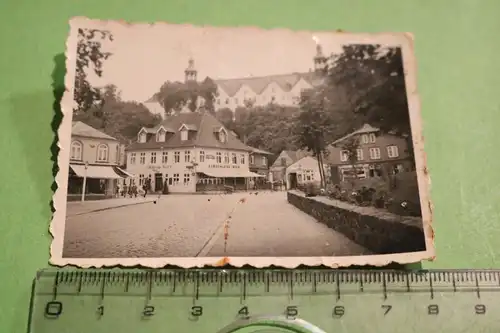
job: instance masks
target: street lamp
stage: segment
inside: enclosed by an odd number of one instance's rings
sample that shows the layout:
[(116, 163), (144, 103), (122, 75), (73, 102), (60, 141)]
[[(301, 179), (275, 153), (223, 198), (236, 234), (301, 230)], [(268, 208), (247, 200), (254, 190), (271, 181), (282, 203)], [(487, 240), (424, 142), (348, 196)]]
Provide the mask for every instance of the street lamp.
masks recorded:
[(83, 184), (81, 200), (83, 202), (85, 201), (85, 197), (86, 187), (87, 178), (88, 162), (85, 162), (84, 167), (84, 171)]

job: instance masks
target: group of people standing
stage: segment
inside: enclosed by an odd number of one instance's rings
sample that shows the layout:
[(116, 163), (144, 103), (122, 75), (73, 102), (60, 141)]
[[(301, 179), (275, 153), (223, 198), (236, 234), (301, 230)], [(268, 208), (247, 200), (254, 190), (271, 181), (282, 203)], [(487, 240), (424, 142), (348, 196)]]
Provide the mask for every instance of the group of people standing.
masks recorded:
[(145, 178), (142, 187), (138, 189), (138, 186), (134, 184), (131, 185), (123, 184), (120, 182), (118, 182), (116, 190), (116, 197), (125, 197), (129, 196), (130, 198), (139, 196), (140, 195), (144, 197), (150, 192), (151, 192), (151, 178)]

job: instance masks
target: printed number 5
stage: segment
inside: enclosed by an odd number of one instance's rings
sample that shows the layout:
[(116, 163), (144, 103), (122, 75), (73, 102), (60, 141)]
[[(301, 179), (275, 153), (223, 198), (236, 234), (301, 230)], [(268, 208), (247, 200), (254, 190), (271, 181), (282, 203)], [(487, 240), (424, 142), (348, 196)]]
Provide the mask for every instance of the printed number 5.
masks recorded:
[(287, 318), (296, 318), (294, 317), (298, 316), (298, 310), (297, 306), (288, 306), (286, 309), (285, 313)]

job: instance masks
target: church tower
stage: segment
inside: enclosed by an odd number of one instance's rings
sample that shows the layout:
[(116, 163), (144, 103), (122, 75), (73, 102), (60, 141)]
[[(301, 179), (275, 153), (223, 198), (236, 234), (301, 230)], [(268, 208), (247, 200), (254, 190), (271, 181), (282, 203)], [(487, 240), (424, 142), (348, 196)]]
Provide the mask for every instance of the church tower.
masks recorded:
[(197, 79), (197, 70), (195, 69), (194, 62), (194, 61), (191, 57), (191, 59), (189, 59), (188, 66), (185, 70), (185, 80), (186, 82), (191, 81), (196, 81)]
[(316, 54), (314, 58), (314, 68), (316, 73), (321, 73), (321, 74), (325, 73), (325, 72), (327, 68), (327, 57), (325, 57), (323, 53), (322, 47), (320, 44), (316, 44)]

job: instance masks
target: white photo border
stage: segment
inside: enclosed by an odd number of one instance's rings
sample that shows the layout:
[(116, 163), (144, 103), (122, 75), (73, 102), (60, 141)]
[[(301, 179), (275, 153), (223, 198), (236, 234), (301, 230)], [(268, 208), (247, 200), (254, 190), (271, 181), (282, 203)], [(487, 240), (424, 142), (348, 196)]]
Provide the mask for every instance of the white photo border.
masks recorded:
[[(55, 210), (49, 229), (53, 239), (50, 250), (50, 264), (57, 266), (73, 265), (83, 268), (122, 266), (126, 267), (137, 266), (152, 268), (160, 268), (171, 265), (186, 268), (196, 268), (208, 266), (217, 267), (228, 265), (239, 267), (249, 265), (258, 268), (273, 266), (288, 268), (295, 268), (302, 265), (309, 266), (318, 266), (322, 265), (334, 268), (369, 265), (374, 266), (384, 266), (392, 263), (407, 264), (418, 262), (422, 260), (435, 260), (434, 233), (432, 226), (432, 205), (430, 197), (430, 176), (427, 169), (419, 98), (417, 92), (416, 64), (413, 35), (408, 33), (371, 33), (367, 34), (332, 31), (332, 38), (338, 39), (340, 44), (378, 44), (400, 47), (402, 51), (415, 159), (426, 247), (426, 251), (380, 255), (325, 257), (175, 257), (153, 258), (69, 258), (63, 257), (63, 243), (66, 218), (71, 128), (74, 100), (74, 88), (78, 28), (88, 28), (108, 30), (126, 29), (139, 26), (163, 26), (167, 28), (174, 24), (164, 23), (129, 23), (122, 21), (114, 21), (94, 20), (83, 17), (75, 17), (70, 20), (70, 32), (66, 44), (66, 61), (65, 92), (61, 102), (63, 117), (57, 133), (59, 151), (57, 159), (59, 170), (55, 178), (58, 187), (53, 196), (53, 203)], [(199, 27), (206, 29), (232, 29), (236, 32), (243, 30), (249, 30), (256, 33), (295, 34), (299, 33), (315, 35), (314, 31), (297, 31), (286, 29), (264, 29), (256, 27)], [(184, 27), (194, 27), (185, 23)]]

